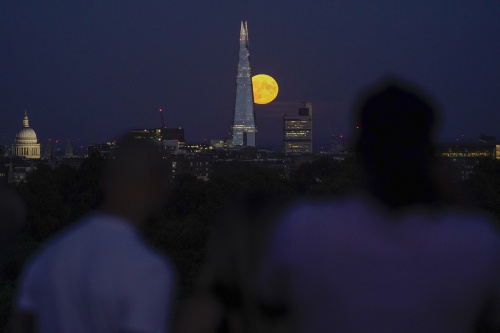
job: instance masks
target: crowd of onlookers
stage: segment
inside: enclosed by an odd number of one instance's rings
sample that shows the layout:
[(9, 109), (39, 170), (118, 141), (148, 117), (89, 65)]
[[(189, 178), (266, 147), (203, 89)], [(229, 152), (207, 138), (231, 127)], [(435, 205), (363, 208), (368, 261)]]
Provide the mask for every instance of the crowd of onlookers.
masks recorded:
[[(163, 160), (155, 145), (132, 139), (124, 139), (107, 162), (101, 178), (104, 194), (103, 206), (47, 242), (26, 265), (20, 279), (11, 324), (12, 332), (174, 332), (181, 333), (291, 331), (310, 332), (473, 332), (480, 323), (500, 330), (500, 238), (490, 217), (466, 204), (435, 160), (435, 126), (439, 119), (438, 108), (429, 96), (414, 86), (396, 79), (388, 79), (364, 91), (354, 109), (354, 123), (357, 127), (355, 142), (366, 176), (365, 188), (340, 198), (321, 198), (293, 200), (287, 192), (256, 191), (237, 197), (222, 216), (209, 244), (208, 253), (193, 293), (180, 304), (176, 302), (177, 284), (175, 266), (144, 241), (139, 231), (163, 205), (167, 181)], [(25, 209), (21, 199), (8, 188), (0, 190), (1, 254), (0, 270), (4, 265), (23, 225)]]

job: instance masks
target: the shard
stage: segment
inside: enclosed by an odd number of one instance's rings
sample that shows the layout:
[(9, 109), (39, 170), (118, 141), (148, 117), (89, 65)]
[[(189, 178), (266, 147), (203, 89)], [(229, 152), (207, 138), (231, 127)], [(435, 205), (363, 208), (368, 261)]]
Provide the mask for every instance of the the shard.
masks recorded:
[(233, 138), (233, 145), (238, 146), (256, 146), (256, 134), (257, 130), (255, 124), (255, 118), (253, 106), (253, 94), (249, 47), (247, 22), (241, 22), (240, 37), (240, 46), (236, 86), (236, 95), (234, 113), (234, 119), (232, 128)]

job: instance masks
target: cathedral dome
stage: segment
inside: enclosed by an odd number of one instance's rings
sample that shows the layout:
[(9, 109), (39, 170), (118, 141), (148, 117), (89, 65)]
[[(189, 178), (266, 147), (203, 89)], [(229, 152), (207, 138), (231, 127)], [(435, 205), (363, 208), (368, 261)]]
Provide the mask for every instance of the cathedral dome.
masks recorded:
[(16, 136), (16, 140), (37, 140), (36, 134), (34, 130), (31, 128), (24, 128), (19, 132), (18, 132)]
[(33, 158), (40, 159), (40, 145), (37, 141), (37, 137), (35, 131), (29, 127), (29, 122), (26, 110), (25, 115), (23, 121), (23, 128), (17, 133), (14, 144), (12, 146), (12, 150), (13, 156), (18, 156), (26, 158)]

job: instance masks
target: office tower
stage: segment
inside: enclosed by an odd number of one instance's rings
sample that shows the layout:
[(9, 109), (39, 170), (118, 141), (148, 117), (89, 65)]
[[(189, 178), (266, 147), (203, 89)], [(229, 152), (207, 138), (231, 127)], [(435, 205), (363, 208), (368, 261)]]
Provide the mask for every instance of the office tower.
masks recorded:
[(162, 133), (162, 128), (157, 128), (153, 129), (133, 129), (128, 132), (128, 136), (129, 136), (136, 139), (146, 140), (157, 141), (158, 143), (161, 141)]
[(238, 146), (256, 146), (256, 134), (257, 130), (255, 124), (255, 118), (253, 106), (253, 93), (251, 72), (250, 61), (247, 23), (241, 22), (240, 37), (240, 46), (236, 86), (236, 96), (234, 112), (234, 119), (232, 128), (233, 140), (233, 145)]
[(162, 150), (170, 150), (171, 145), (175, 142), (176, 150), (185, 146), (184, 130), (181, 126), (177, 128), (165, 128), (143, 129), (133, 129), (128, 132), (128, 136), (138, 139), (150, 140), (155, 142), (159, 144), (162, 148)]
[(45, 146), (44, 153), (44, 157), (49, 160), (52, 155), (52, 149), (51, 142), (50, 138), (47, 142), (47, 144)]
[(312, 154), (312, 106), (310, 102), (304, 102), (304, 104), (298, 111), (298, 115), (292, 116), (284, 115), (283, 122), (283, 131), (284, 151), (286, 155), (295, 154)]
[(65, 156), (63, 157), (68, 158), (72, 158), (73, 156), (73, 149), (69, 139), (68, 138), (67, 144), (65, 148)]
[(163, 139), (166, 140), (178, 140), (178, 141), (183, 143), (185, 142), (184, 135), (184, 130), (181, 126), (177, 128), (164, 128), (163, 131)]

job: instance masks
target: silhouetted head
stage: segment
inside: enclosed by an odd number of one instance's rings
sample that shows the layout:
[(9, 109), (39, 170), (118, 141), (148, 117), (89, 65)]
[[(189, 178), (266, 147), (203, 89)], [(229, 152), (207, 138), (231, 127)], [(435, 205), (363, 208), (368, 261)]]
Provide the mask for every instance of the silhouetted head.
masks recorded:
[(141, 224), (160, 209), (164, 201), (167, 187), (167, 177), (163, 159), (158, 146), (149, 141), (130, 138), (125, 138), (117, 143), (117, 147), (112, 151), (111, 158), (107, 161), (103, 175), (104, 201), (104, 208), (113, 213), (124, 216), (132, 221)]
[(371, 190), (384, 201), (391, 205), (396, 206), (410, 204), (416, 202), (427, 202), (434, 201), (435, 197), (434, 182), (432, 178), (432, 172), (434, 156), (434, 131), (438, 116), (435, 104), (430, 98), (419, 89), (405, 82), (395, 79), (387, 79), (364, 92), (358, 102), (355, 124), (356, 128), (356, 147), (361, 157), (370, 182)]

